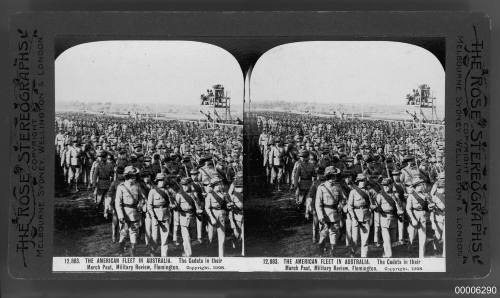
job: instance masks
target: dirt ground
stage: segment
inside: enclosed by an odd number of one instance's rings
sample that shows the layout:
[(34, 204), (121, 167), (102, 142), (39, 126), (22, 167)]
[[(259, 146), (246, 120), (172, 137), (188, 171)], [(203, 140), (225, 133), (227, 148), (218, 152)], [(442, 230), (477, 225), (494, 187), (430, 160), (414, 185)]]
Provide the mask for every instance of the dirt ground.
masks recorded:
[[(246, 246), (246, 256), (299, 257), (316, 257), (320, 256), (317, 244), (313, 244), (312, 239), (312, 220), (307, 221), (304, 217), (304, 212), (297, 210), (292, 192), (286, 191), (279, 192), (275, 191), (269, 191), (270, 195), (265, 192), (254, 195), (250, 194), (245, 206)], [(418, 257), (418, 248), (415, 242), (415, 246), (409, 252), (406, 244), (393, 246), (393, 257)], [(339, 245), (335, 252), (335, 256), (340, 257), (350, 257), (349, 252), (345, 244), (345, 237), (343, 234)], [(383, 247), (376, 247), (371, 240), (369, 247), (369, 253), (368, 257), (382, 257), (383, 251)], [(426, 255), (431, 256), (439, 256), (434, 250), (429, 238), (426, 247)], [(332, 256), (329, 251), (322, 256)], [(359, 256), (359, 248), (356, 256)]]
[[(81, 191), (77, 193), (61, 192), (59, 196), (55, 198), (55, 223), (54, 246), (54, 256), (115, 256), (119, 255), (118, 244), (111, 242), (111, 221), (103, 218), (102, 211), (99, 213), (96, 208), (91, 191)], [(194, 240), (192, 242), (193, 256), (217, 256), (217, 248), (216, 239), (214, 239), (215, 245), (208, 245), (208, 240), (201, 244)], [(240, 256), (241, 250), (233, 248), (231, 238), (227, 236), (225, 249), (226, 256)], [(169, 256), (182, 256), (182, 244), (176, 247), (169, 238)], [(137, 256), (149, 256), (143, 238), (138, 245), (136, 252)], [(192, 239), (196, 239), (195, 232), (193, 229)], [(179, 231), (179, 241), (183, 240)]]

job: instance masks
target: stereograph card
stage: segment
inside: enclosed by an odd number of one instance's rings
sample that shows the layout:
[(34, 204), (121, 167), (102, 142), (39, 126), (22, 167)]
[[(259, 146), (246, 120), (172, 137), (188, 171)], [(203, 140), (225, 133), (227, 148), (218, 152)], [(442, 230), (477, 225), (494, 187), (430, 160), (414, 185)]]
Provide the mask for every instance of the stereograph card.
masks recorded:
[(249, 279), (277, 278), (348, 279), (468, 278), (486, 276), (490, 270), (488, 195), (489, 93), (489, 20), (484, 14), (460, 12), (156, 12), (65, 13), (20, 13), (12, 17), (10, 42), (11, 82), (10, 200), (8, 267), (12, 277), (35, 279), (127, 278), (152, 279), (214, 278)]

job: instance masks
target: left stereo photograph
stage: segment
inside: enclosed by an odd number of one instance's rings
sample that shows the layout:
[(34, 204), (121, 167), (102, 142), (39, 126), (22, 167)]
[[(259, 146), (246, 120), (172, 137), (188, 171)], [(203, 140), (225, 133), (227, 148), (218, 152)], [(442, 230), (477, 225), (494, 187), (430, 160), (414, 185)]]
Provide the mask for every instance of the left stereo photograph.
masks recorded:
[[(114, 257), (236, 257), (244, 255), (243, 203), (243, 75), (235, 58), (223, 49), (206, 43), (187, 41), (112, 40), (84, 43), (70, 47), (55, 57), (55, 131), (54, 152), (55, 156), (54, 265), (59, 257), (107, 257), (111, 262)], [(65, 271), (62, 263), (58, 270)]]

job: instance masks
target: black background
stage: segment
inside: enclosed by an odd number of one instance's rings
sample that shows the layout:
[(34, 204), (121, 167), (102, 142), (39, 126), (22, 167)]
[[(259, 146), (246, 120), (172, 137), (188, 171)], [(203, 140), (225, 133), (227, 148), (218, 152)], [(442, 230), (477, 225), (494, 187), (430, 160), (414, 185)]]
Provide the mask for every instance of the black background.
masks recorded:
[[(8, 210), (8, 196), (2, 196), (3, 204), (0, 209), (2, 239), (0, 264), (1, 276), (1, 297), (136, 297), (211, 297), (282, 296), (286, 297), (303, 296), (311, 297), (382, 296), (408, 297), (417, 296), (454, 296), (454, 285), (488, 285), (500, 287), (498, 252), (500, 248), (499, 244), (500, 226), (498, 201), (494, 199), (499, 194), (500, 160), (494, 153), (500, 151), (498, 134), (495, 128), (500, 127), (500, 117), (495, 117), (500, 111), (500, 75), (500, 41), (499, 30), (495, 25), (500, 19), (500, 0), (431, 0), (427, 1), (407, 0), (386, 1), (382, 0), (303, 1), (293, 0), (289, 1), (239, 0), (214, 1), (190, 0), (145, 0), (141, 1), (121, 0), (0, 0), (1, 27), (2, 41), (0, 45), (2, 77), (2, 105), (0, 113), (7, 113), (11, 109), (6, 106), (9, 102), (7, 71), (11, 65), (7, 55), (8, 39), (8, 16), (18, 11), (58, 11), (79, 10), (102, 11), (172, 10), (183, 11), (224, 10), (262, 10), (267, 11), (290, 10), (407, 10), (411, 11), (420, 10), (428, 11), (437, 10), (473, 11), (487, 12), (492, 20), (492, 39), (490, 44), (491, 62), (490, 90), (491, 94), (490, 141), (490, 163), (489, 200), (491, 221), (490, 226), (492, 261), (491, 273), (485, 279), (469, 280), (455, 280), (363, 281), (359, 280), (319, 281), (310, 280), (296, 281), (248, 281), (242, 280), (222, 281), (171, 281), (167, 280), (151, 281), (90, 280), (86, 281), (22, 280), (12, 279), (7, 270), (6, 261)], [(3, 145), (0, 163), (6, 169), (9, 162), (9, 116), (0, 114), (2, 133), (0, 139)], [(5, 195), (9, 181), (9, 171), (4, 169), (1, 174), (1, 189)]]

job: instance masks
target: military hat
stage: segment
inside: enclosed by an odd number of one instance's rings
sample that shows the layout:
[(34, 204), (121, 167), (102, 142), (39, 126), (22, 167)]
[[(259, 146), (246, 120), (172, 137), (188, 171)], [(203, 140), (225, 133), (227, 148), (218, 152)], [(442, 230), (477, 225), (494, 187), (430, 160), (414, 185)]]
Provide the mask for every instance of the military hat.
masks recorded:
[(397, 170), (393, 170), (391, 174), (392, 176), (396, 176), (401, 174), (401, 171)]
[(139, 173), (139, 171), (136, 167), (132, 166), (128, 166), (126, 167), (125, 167), (124, 171), (124, 175), (135, 175)]
[(134, 144), (133, 148), (136, 149), (137, 148), (141, 148), (142, 146), (143, 145), (139, 143), (135, 143), (137, 144)]
[(381, 185), (390, 185), (392, 183), (392, 179), (390, 178), (383, 178), (381, 182)]
[(180, 182), (181, 185), (185, 185), (189, 184), (192, 180), (190, 178), (184, 177), (183, 177)]
[(190, 161), (191, 159), (192, 158), (188, 155), (185, 155), (184, 157), (183, 155), (182, 162), (186, 163)]
[(124, 174), (124, 170), (125, 168), (121, 166), (118, 166), (116, 169), (116, 174), (118, 175), (122, 175)]
[(194, 168), (190, 171), (190, 175), (195, 175), (199, 174), (199, 170), (195, 168)]
[(325, 168), (324, 176), (325, 174), (325, 176), (332, 175), (336, 175), (340, 174), (340, 170), (339, 169), (334, 167), (335, 166), (329, 166)]
[(350, 156), (349, 155), (346, 159), (346, 162), (354, 162), (354, 158)]
[(360, 173), (358, 175), (357, 173), (356, 182), (359, 181), (366, 181), (367, 179), (367, 178), (364, 174)]
[(165, 180), (166, 179), (166, 175), (163, 173), (157, 173), (155, 178), (155, 182), (162, 180)]

